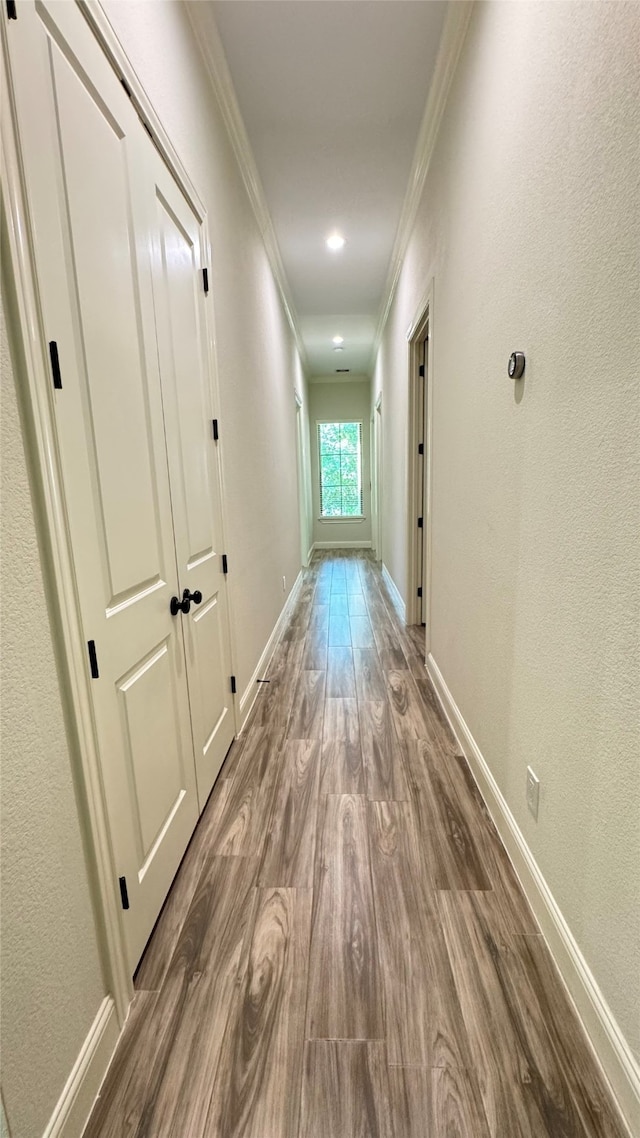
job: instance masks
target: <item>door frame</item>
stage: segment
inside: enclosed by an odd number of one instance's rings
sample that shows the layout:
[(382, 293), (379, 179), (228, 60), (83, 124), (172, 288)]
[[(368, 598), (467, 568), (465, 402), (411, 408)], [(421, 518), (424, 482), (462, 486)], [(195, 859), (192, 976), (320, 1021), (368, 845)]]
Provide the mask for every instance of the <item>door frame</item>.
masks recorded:
[[(120, 894), (102, 782), (100, 758), (93, 720), (93, 705), (76, 587), (73, 550), (67, 520), (66, 503), (32, 231), (19, 144), (18, 122), (8, 46), (9, 27), (4, 19), (0, 23), (0, 45), (3, 56), (0, 79), (3, 110), (0, 126), (1, 183), (0, 205), (7, 246), (3, 274), (8, 286), (6, 301), (11, 319), (10, 331), (21, 381), (19, 395), (23, 430), (36, 503), (36, 523), (46, 569), (48, 599), (54, 630), (54, 651), (58, 660), (73, 779), (79, 806), (79, 820), (87, 857), (89, 882), (95, 917), (97, 938), (106, 985), (113, 998), (120, 1028), (124, 1023), (134, 989), (128, 967)], [(125, 80), (135, 106), (162, 157), (200, 222), (207, 264), (211, 265), (211, 249), (205, 208), (98, 1), (83, 0), (77, 4), (119, 79)], [(205, 329), (214, 409), (220, 408), (212, 293), (205, 308)], [(224, 482), (220, 441), (216, 448), (222, 499), (222, 532), (226, 531), (224, 511)], [(237, 656), (231, 616), (232, 596), (228, 589), (228, 613), (232, 670)], [(232, 700), (237, 735), (238, 712), (237, 697)]]
[(309, 547), (310, 531), (308, 480), (305, 457), (304, 440), (305, 427), (304, 420), (304, 402), (298, 391), (294, 389), (294, 394), (296, 410), (296, 448), (300, 541), (300, 549), (301, 567), (308, 568), (310, 558), (310, 551)]
[[(417, 588), (423, 584), (422, 610), (426, 627), (425, 642), (425, 660), (430, 650), (431, 630), (432, 511), (433, 359), (433, 311), (434, 283), (432, 279), (406, 335), (409, 347), (408, 372), (407, 515), (407, 591), (406, 624), (416, 624), (421, 616)], [(424, 405), (425, 422), (420, 414), (419, 364), (421, 347), (427, 336), (426, 369), (426, 387)], [(422, 539), (423, 581), (419, 581), (418, 558), (420, 546)], [(423, 529), (417, 527), (421, 492), (423, 496)], [(424, 464), (419, 463), (418, 445), (424, 441)], [(424, 477), (424, 489), (420, 484)]]
[(372, 530), (372, 540), (376, 562), (382, 562), (382, 392), (379, 392), (375, 402), (372, 423), (372, 440), (373, 460), (371, 464), (372, 480), (374, 486), (375, 508)]

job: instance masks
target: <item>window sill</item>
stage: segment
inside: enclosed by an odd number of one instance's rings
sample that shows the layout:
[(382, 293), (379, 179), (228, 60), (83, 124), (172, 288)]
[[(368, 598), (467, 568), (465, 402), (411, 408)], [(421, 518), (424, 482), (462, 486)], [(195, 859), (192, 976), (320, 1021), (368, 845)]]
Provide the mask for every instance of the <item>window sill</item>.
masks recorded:
[(338, 523), (345, 523), (362, 522), (366, 520), (366, 515), (355, 515), (353, 516), (344, 516), (328, 517), (322, 516), (317, 519), (319, 523), (327, 523), (331, 524)]

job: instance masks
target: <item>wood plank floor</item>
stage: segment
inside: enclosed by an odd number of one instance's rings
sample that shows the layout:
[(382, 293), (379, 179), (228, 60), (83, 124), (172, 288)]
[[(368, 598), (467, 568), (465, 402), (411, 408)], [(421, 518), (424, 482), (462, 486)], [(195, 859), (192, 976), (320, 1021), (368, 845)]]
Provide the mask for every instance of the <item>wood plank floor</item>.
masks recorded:
[(423, 666), (423, 632), (400, 625), (378, 568), (368, 553), (335, 551), (314, 558), (242, 738), (233, 744), (138, 970), (134, 1003), (84, 1138), (627, 1138), (466, 762), (444, 722)]

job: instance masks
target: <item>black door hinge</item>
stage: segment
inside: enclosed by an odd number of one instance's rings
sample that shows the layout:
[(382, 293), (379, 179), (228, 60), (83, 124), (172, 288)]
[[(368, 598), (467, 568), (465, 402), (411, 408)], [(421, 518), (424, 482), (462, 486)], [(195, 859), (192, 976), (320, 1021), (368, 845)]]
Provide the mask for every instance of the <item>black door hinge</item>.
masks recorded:
[(418, 587), (417, 591), (417, 595), (420, 599), (422, 596), (423, 592), (422, 587)]
[(424, 364), (420, 364), (422, 365), (419, 365), (419, 377), (424, 378), (425, 374), (425, 369)]
[(49, 350), (54, 389), (62, 389), (62, 380), (59, 361), (59, 357), (57, 344), (54, 340), (49, 343)]
[(6, 0), (7, 18), (10, 20), (17, 20), (17, 15), (16, 0)]
[(95, 679), (99, 678), (99, 673), (96, 649), (94, 640), (90, 640), (88, 643), (88, 652), (89, 656), (91, 677)]
[(226, 554), (222, 554), (222, 570), (225, 575), (228, 573), (228, 562)]
[(424, 518), (420, 517), (418, 519), (418, 528), (423, 528), (423, 519)]
[(130, 87), (122, 76), (120, 81), (129, 99), (132, 99), (132, 93)]
[(213, 433), (213, 437), (214, 441), (218, 441), (219, 436), (218, 425), (218, 420), (213, 418), (212, 423)]
[(418, 454), (420, 455), (424, 455), (424, 443), (419, 443), (418, 446)]
[(119, 879), (119, 883), (121, 898), (122, 906), (123, 910), (128, 910), (130, 907), (129, 901), (126, 881), (126, 877), (122, 876)]
[(230, 678), (231, 684), (231, 692), (232, 694), (236, 694), (236, 677), (232, 675)]
[(209, 290), (208, 268), (204, 266), (202, 270), (203, 284), (205, 294), (208, 294)]

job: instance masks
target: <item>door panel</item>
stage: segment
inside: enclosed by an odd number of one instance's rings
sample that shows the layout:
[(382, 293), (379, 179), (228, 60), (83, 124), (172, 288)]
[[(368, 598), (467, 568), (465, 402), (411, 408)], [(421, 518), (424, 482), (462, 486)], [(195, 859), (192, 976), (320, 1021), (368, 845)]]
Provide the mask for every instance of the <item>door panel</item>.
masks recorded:
[(52, 44), (54, 82), (57, 101), (66, 207), (72, 246), (74, 284), (79, 308), (79, 334), (87, 383), (86, 400), (87, 431), (93, 442), (95, 465), (95, 507), (102, 534), (109, 608), (167, 576), (161, 563), (157, 505), (153, 489), (153, 454), (150, 436), (148, 382), (140, 324), (136, 267), (133, 258), (135, 238), (131, 231), (131, 206), (128, 183), (126, 136), (73, 71), (69, 63)]
[(130, 908), (122, 914), (130, 968), (137, 964), (197, 820), (198, 808), (181, 619), (170, 616), (169, 603), (178, 586), (146, 220), (144, 147), (150, 143), (131, 104), (75, 4), (24, 2), (10, 38), (10, 55), (46, 339), (58, 344), (63, 385), (55, 394), (55, 417), (78, 600), (85, 639), (95, 641), (99, 674), (91, 679), (92, 711), (116, 874), (126, 877)]
[(128, 778), (135, 807), (134, 818), (139, 874), (143, 877), (149, 865), (149, 859), (183, 799), (185, 778), (184, 763), (174, 761), (181, 756), (181, 741), (176, 729), (179, 718), (178, 699), (170, 643), (164, 642), (126, 676), (115, 683), (120, 699)]
[(230, 655), (226, 584), (221, 561), (222, 541), (220, 472), (212, 430), (213, 408), (210, 359), (204, 305), (211, 302), (204, 295), (201, 270), (204, 241), (201, 224), (157, 154), (150, 152), (148, 158), (155, 188), (153, 208), (153, 283), (166, 434), (170, 467), (177, 561), (181, 589), (202, 592), (202, 600), (183, 620), (199, 802), (202, 809), (233, 738), (235, 729), (230, 684)]

